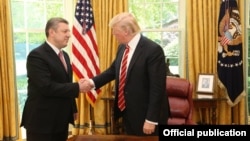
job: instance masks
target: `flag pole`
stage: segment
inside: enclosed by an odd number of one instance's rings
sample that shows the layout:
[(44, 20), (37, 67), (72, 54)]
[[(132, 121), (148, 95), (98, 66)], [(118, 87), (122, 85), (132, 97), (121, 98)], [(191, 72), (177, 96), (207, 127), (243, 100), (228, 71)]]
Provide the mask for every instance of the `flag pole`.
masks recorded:
[(236, 124), (234, 120), (234, 110), (232, 106), (231, 109), (231, 124), (234, 125)]
[(93, 135), (94, 133), (94, 126), (93, 128), (94, 124), (94, 119), (93, 121), (94, 117), (94, 110), (91, 104), (88, 105), (90, 105), (89, 108), (90, 106), (89, 110), (90, 114), (89, 126), (88, 135)]

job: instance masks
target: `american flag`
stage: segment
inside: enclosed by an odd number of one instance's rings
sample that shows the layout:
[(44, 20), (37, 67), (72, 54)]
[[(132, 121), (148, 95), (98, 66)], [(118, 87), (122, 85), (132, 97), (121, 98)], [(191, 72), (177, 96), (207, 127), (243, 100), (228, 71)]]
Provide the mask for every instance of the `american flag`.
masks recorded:
[[(74, 76), (77, 80), (81, 78), (91, 78), (100, 73), (99, 64), (99, 56), (98, 52), (96, 35), (95, 28), (94, 17), (92, 7), (90, 3), (90, 0), (78, 0), (75, 9), (75, 13), (73, 26), (72, 51), (72, 65)], [(92, 90), (86, 94), (86, 97), (89, 103), (93, 106), (95, 103), (97, 99), (99, 94), (99, 90), (95, 91), (96, 90)]]

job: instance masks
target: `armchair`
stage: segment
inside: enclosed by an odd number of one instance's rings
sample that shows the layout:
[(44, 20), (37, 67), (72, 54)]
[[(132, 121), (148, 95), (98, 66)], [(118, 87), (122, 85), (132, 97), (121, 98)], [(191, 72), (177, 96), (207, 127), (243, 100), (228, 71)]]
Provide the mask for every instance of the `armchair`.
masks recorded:
[(170, 125), (195, 125), (196, 123), (192, 121), (193, 105), (193, 97), (192, 99), (193, 88), (192, 84), (187, 80), (182, 78), (167, 76), (166, 79), (166, 88), (169, 100), (170, 107), (170, 111), (171, 115), (168, 120), (167, 123)]

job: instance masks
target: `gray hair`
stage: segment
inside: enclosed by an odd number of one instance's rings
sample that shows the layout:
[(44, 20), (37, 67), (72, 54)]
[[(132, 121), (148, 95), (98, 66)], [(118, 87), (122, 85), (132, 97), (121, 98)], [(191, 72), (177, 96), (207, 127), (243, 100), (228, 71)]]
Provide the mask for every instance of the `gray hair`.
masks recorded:
[(63, 18), (59, 17), (52, 17), (54, 18), (50, 18), (47, 23), (45, 29), (45, 33), (47, 38), (49, 35), (49, 29), (53, 29), (56, 30), (58, 26), (59, 23), (62, 23), (69, 24), (67, 20)]

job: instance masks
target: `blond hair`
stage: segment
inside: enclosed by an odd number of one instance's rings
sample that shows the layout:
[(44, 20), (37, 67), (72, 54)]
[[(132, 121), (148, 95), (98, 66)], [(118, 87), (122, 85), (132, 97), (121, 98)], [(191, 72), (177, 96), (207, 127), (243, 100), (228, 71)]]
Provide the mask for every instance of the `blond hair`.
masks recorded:
[(114, 26), (118, 27), (123, 30), (127, 30), (128, 32), (132, 34), (136, 34), (141, 31), (140, 27), (137, 21), (134, 16), (130, 13), (124, 12), (125, 13), (121, 13), (113, 17), (110, 22), (109, 25), (111, 28), (116, 27)]

